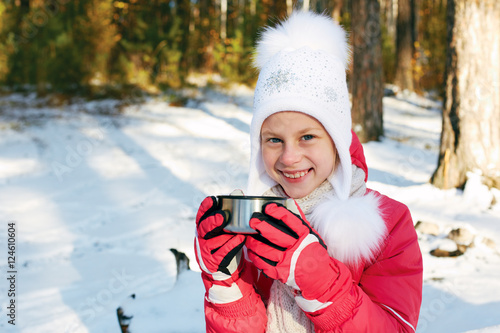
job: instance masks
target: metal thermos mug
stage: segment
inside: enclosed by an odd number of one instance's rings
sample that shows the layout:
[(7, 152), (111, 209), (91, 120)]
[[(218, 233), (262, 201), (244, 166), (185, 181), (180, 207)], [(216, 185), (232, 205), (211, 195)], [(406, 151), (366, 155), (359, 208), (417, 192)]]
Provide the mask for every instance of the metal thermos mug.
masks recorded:
[(217, 195), (219, 206), (224, 211), (229, 212), (229, 222), (224, 229), (225, 231), (235, 233), (255, 234), (258, 232), (250, 227), (249, 222), (253, 213), (256, 212), (262, 212), (263, 205), (270, 202), (275, 202), (281, 204), (286, 207), (290, 205), (291, 200), (293, 204), (293, 200), (282, 197), (260, 196), (250, 196), (228, 195)]

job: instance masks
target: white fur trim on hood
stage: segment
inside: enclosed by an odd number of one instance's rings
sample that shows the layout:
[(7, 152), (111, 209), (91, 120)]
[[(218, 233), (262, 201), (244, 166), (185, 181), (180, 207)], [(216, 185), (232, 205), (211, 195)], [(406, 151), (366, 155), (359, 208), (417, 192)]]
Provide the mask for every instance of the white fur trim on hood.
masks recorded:
[(380, 198), (373, 192), (369, 192), (365, 195), (360, 197), (351, 197), (347, 200), (342, 201), (337, 198), (330, 196), (316, 206), (316, 207), (309, 217), (310, 223), (323, 239), (328, 247), (328, 252), (330, 256), (342, 262), (348, 266), (353, 267), (360, 263), (360, 261), (371, 261), (378, 254), (381, 244), (386, 236), (387, 230), (379, 205)]

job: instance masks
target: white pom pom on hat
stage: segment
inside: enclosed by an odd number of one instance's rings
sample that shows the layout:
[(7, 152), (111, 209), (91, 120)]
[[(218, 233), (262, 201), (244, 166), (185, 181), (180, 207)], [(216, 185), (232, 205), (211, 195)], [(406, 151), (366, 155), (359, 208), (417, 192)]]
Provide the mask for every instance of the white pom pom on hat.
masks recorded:
[(317, 119), (325, 128), (334, 142), (339, 156), (340, 162), (335, 171), (329, 178), (337, 197), (344, 201), (349, 195), (352, 174), (349, 148), (352, 140), (350, 104), (346, 81), (346, 70), (350, 56), (350, 52), (345, 31), (329, 17), (311, 12), (298, 11), (274, 28), (266, 28), (258, 41), (254, 61), (260, 72), (254, 95), (254, 112), (250, 130), (251, 150), (250, 167), (247, 191), (247, 195), (261, 195), (271, 187), (277, 184), (265, 171), (261, 153), (260, 134), (262, 124), (266, 118), (275, 113), (283, 111), (295, 111), (304, 113)]
[(350, 59), (351, 52), (348, 44), (345, 30), (330, 18), (324, 15), (316, 14), (312, 12), (298, 11), (291, 14), (290, 18), (275, 27), (267, 27), (261, 35), (261, 37), (258, 41), (254, 58), (254, 66), (261, 70), (269, 61), (272, 57), (281, 51), (286, 50), (290, 51), (299, 49), (306, 46), (315, 50), (321, 50), (331, 54), (342, 62), (347, 70)]

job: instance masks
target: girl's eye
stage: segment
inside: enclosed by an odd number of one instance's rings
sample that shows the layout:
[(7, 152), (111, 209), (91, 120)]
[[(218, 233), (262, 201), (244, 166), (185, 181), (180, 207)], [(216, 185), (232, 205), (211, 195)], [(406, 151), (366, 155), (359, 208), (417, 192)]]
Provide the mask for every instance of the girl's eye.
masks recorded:
[(315, 137), (312, 135), (304, 135), (302, 138), (307, 141), (312, 139)]
[(267, 140), (269, 141), (267, 142), (274, 143), (280, 143), (282, 142), (281, 139), (275, 138), (271, 138)]

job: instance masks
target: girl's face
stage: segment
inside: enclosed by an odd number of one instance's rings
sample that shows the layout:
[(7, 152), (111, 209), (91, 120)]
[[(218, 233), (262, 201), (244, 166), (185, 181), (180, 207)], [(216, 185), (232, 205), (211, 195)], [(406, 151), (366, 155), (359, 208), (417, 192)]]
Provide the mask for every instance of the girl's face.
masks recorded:
[(309, 194), (331, 175), (336, 163), (336, 151), (333, 141), (322, 125), (315, 118), (300, 112), (285, 111), (276, 113), (268, 117), (263, 123), (261, 130), (261, 143), (262, 155), (266, 171), (270, 177), (281, 185), (288, 196), (295, 199), (302, 198)]

